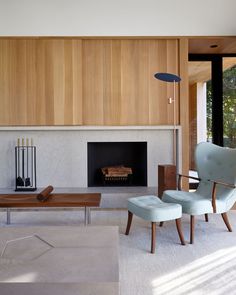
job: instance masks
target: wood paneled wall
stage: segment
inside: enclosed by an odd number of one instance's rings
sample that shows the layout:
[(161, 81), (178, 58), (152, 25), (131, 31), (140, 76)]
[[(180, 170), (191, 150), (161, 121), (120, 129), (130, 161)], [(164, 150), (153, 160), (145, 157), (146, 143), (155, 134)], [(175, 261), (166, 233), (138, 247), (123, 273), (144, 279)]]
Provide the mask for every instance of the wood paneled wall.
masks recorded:
[(171, 72), (178, 73), (178, 40), (85, 40), (83, 43), (83, 124), (87, 125), (91, 124), (108, 125), (150, 125), (173, 124), (173, 105), (167, 105), (167, 97), (173, 94), (173, 85), (156, 80), (153, 76), (155, 72)]
[[(173, 95), (173, 84), (159, 81), (153, 77), (155, 72), (168, 72), (179, 74), (179, 39), (121, 39), (39, 38), (21, 38), (17, 39), (11, 38), (1, 38), (0, 43), (0, 125), (125, 125), (166, 125), (173, 124), (173, 105), (167, 105), (167, 98)], [(177, 113), (179, 104), (178, 89), (177, 90)]]
[(0, 99), (1, 103), (0, 112), (0, 125), (74, 125), (82, 123), (82, 90), (81, 83), (82, 79), (81, 54), (81, 40), (14, 39), (0, 39)]

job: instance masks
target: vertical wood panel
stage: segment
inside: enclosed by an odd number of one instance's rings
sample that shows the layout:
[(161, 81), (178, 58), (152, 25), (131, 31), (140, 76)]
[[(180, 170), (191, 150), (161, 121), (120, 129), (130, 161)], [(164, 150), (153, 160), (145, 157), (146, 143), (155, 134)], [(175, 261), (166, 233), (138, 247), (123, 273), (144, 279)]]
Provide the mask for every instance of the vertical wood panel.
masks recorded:
[(25, 88), (26, 94), (26, 117), (27, 125), (34, 125), (35, 123), (36, 109), (36, 99), (37, 101), (36, 92), (37, 77), (36, 72), (36, 41), (34, 40), (28, 40), (26, 44), (26, 55), (25, 53), (26, 59), (26, 90)]
[(8, 73), (9, 69), (8, 62), (8, 52), (9, 54), (8, 47), (8, 42), (3, 42), (2, 40), (0, 44), (2, 49), (2, 53), (0, 59), (0, 84), (1, 98), (0, 117), (3, 123), (3, 124), (7, 124), (9, 121), (9, 98), (8, 100), (9, 95), (8, 91), (9, 89), (8, 80)]
[(82, 123), (82, 106), (83, 108), (82, 101), (83, 94), (82, 85), (82, 41), (80, 40), (73, 40), (72, 43), (72, 52), (73, 70), (72, 74), (73, 84), (73, 124), (76, 125), (81, 125)]
[(120, 125), (121, 121), (120, 117), (121, 113), (121, 40), (107, 40), (103, 42), (104, 46), (104, 52), (103, 56), (104, 58), (103, 62), (104, 72), (103, 70), (104, 97), (103, 101), (104, 101), (103, 107), (104, 115), (103, 121), (104, 125)]
[(149, 45), (149, 41), (143, 40), (126, 40), (122, 42), (122, 86), (122, 101), (123, 99), (122, 108), (122, 123), (126, 125), (144, 125), (148, 124), (149, 120), (149, 89), (148, 85), (149, 77), (149, 66), (148, 62), (149, 58), (148, 51)]
[(36, 110), (35, 119), (38, 125), (46, 125), (46, 118), (45, 114), (46, 110), (46, 103), (45, 94), (46, 90), (45, 79), (45, 65), (46, 61), (45, 60), (45, 41), (43, 40), (39, 40), (41, 41), (36, 41), (37, 44), (36, 49), (36, 64), (37, 62), (36, 71), (37, 80), (36, 87)]
[(116, 40), (85, 40), (83, 43), (83, 107), (83, 123), (86, 125), (113, 125), (120, 124), (121, 91), (120, 90), (121, 79), (120, 77), (121, 73), (120, 66), (120, 41)]
[(138, 58), (136, 61), (137, 65), (138, 63), (138, 67), (137, 74), (138, 74), (136, 87), (137, 94), (136, 98), (137, 108), (137, 115), (136, 119), (139, 123), (141, 125), (148, 125), (149, 123), (149, 75), (150, 71), (149, 66), (149, 49), (150, 45), (148, 41), (141, 40), (143, 41), (138, 41)]
[(55, 86), (53, 90), (54, 94), (53, 104), (54, 114), (54, 124), (57, 125), (61, 125), (65, 124), (66, 119), (65, 106), (66, 95), (69, 95), (67, 94), (65, 89), (67, 81), (66, 73), (65, 72), (65, 68), (66, 66), (64, 61), (66, 48), (65, 47), (65, 41), (61, 40), (55, 40), (52, 45), (53, 59), (53, 65), (51, 65), (53, 70), (53, 85), (56, 85)]
[(68, 125), (72, 123), (70, 118), (73, 118), (73, 78), (72, 80), (73, 74), (73, 70), (72, 51), (72, 41), (70, 40), (65, 42), (64, 62), (65, 66), (65, 99), (64, 112), (65, 124)]
[(45, 43), (45, 68), (44, 77), (41, 78), (45, 78), (45, 100), (46, 110), (45, 108), (46, 124), (49, 125), (53, 125), (54, 123), (54, 115), (55, 117), (54, 108), (54, 78), (53, 74), (54, 60), (54, 53), (52, 49), (53, 43), (51, 40), (46, 40)]
[[(149, 107), (150, 117), (150, 124), (161, 124), (174, 125), (174, 104), (168, 104), (168, 98), (171, 97), (173, 98), (173, 83), (169, 83), (162, 81), (160, 81), (152, 77), (150, 80), (150, 103)], [(164, 72), (172, 73), (177, 75), (179, 74), (178, 51), (178, 40), (157, 40), (151, 41), (150, 52), (150, 57), (149, 61), (150, 65), (150, 76), (157, 72)], [(178, 85), (176, 85), (176, 116), (178, 119)], [(178, 123), (178, 120), (175, 121)]]
[(148, 124), (149, 120), (149, 98), (148, 91), (149, 93), (148, 82), (149, 78), (148, 71), (149, 73), (148, 62), (148, 49), (149, 41), (143, 40), (122, 40), (121, 57), (121, 86), (122, 84), (121, 93), (122, 100), (121, 109), (121, 124), (126, 125), (144, 125)]
[(26, 50), (27, 42), (24, 40), (19, 40), (19, 42), (14, 40), (10, 40), (10, 44), (8, 59), (9, 64), (9, 68), (11, 72), (8, 78), (10, 85), (11, 92), (8, 98), (11, 104), (10, 110), (11, 114), (10, 121), (15, 123), (17, 125), (27, 125), (27, 76), (26, 59), (27, 61)]
[(83, 97), (83, 123), (86, 125), (103, 125), (103, 91), (104, 87), (103, 82), (103, 41), (99, 40), (84, 40), (83, 43)]
[[(178, 58), (179, 51), (178, 50), (178, 41), (176, 40), (167, 40), (167, 72), (179, 75)], [(169, 104), (168, 105), (168, 110), (167, 115), (169, 124), (179, 124), (179, 114), (178, 110), (179, 100), (179, 83), (176, 83), (175, 88), (176, 93), (175, 98), (176, 99), (175, 103)], [(173, 98), (174, 93), (174, 84), (172, 83), (167, 83), (167, 96)], [(175, 123), (174, 120), (174, 115), (175, 117)]]
[[(179, 49), (180, 71), (180, 75), (182, 79), (181, 83), (180, 84), (180, 104), (179, 102), (180, 110), (180, 123), (182, 127), (182, 149), (181, 154), (183, 155), (182, 162), (182, 173), (185, 174), (189, 172), (189, 95), (188, 66), (188, 39), (186, 38), (181, 38), (179, 42)], [(188, 189), (188, 180), (185, 180), (183, 184), (185, 189)]]
[(150, 99), (149, 109), (150, 117), (150, 124), (154, 125), (163, 124), (168, 124), (167, 111), (168, 106), (167, 101), (168, 96), (167, 95), (167, 88), (168, 86), (166, 82), (160, 81), (154, 78), (154, 74), (157, 72), (167, 72), (167, 44), (166, 40), (151, 40), (150, 43), (149, 53), (150, 59), (149, 57), (150, 72), (149, 77)]
[(137, 56), (137, 49), (135, 45), (135, 41), (129, 40), (122, 41), (121, 62), (121, 95), (122, 99), (121, 104), (121, 124), (126, 125), (132, 125), (132, 123), (136, 121), (136, 109), (135, 100), (137, 87), (135, 87), (137, 81), (135, 81), (137, 66), (136, 62)]

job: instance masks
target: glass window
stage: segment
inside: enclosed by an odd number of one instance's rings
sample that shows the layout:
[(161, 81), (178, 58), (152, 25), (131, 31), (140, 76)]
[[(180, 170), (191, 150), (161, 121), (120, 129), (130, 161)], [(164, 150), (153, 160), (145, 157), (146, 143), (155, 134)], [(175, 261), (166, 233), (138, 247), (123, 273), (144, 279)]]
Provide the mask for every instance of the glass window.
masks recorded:
[(236, 57), (231, 58), (223, 58), (223, 70), (224, 68), (223, 77), (223, 126), (224, 142), (224, 146), (234, 148), (236, 148)]

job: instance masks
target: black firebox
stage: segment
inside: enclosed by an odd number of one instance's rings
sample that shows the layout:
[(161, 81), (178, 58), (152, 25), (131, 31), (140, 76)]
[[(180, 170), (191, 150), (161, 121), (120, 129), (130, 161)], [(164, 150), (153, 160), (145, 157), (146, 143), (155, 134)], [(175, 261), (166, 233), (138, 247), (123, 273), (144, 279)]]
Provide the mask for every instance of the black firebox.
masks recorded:
[[(147, 186), (147, 142), (87, 142), (88, 172), (88, 187), (103, 186)], [(132, 169), (132, 174), (126, 179), (122, 177), (116, 179), (112, 181), (105, 181), (101, 169), (104, 167), (109, 167), (111, 166), (117, 167), (121, 166), (128, 167)]]

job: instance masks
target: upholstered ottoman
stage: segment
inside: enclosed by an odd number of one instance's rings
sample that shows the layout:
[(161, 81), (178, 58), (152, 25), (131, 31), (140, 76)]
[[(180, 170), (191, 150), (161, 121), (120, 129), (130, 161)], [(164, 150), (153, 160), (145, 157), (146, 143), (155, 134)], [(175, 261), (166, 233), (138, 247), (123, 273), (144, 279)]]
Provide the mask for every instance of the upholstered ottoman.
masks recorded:
[(172, 203), (166, 203), (156, 196), (152, 195), (148, 195), (146, 196), (134, 197), (128, 199), (128, 218), (126, 232), (125, 234), (128, 235), (130, 230), (133, 214), (134, 214), (143, 219), (151, 222), (152, 232), (151, 249), (151, 253), (155, 253), (156, 228), (156, 222), (160, 222), (161, 227), (164, 221), (174, 220), (176, 221), (176, 225), (180, 240), (182, 245), (185, 245), (184, 237), (183, 236), (181, 226), (182, 209), (181, 205)]

